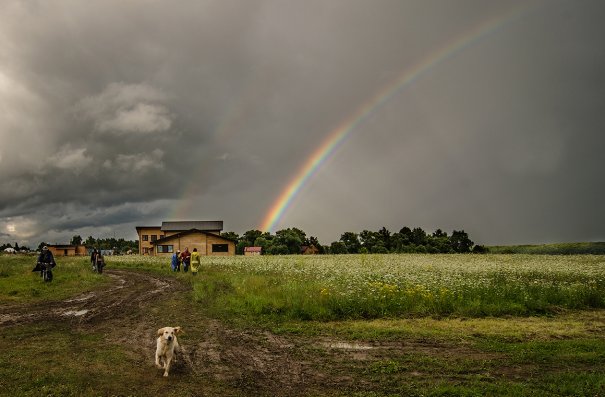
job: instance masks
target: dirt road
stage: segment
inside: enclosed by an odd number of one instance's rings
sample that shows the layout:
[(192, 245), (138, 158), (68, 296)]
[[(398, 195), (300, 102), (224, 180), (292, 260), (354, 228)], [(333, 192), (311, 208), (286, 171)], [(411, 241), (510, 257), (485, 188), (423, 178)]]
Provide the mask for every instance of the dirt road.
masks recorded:
[[(141, 367), (154, 371), (155, 332), (158, 328), (169, 325), (183, 327), (185, 335), (180, 338), (183, 349), (181, 359), (173, 368), (171, 376), (187, 378), (208, 379), (224, 384), (244, 395), (300, 395), (310, 390), (321, 389), (327, 381), (331, 389), (341, 383), (345, 386), (352, 381), (348, 376), (327, 377), (320, 368), (324, 367), (302, 340), (288, 339), (257, 329), (244, 330), (227, 328), (222, 322), (183, 309), (188, 305), (188, 286), (174, 278), (127, 270), (107, 270), (105, 274), (113, 280), (108, 287), (86, 293), (58, 302), (48, 302), (25, 305), (11, 305), (0, 308), (0, 328), (37, 322), (67, 322), (84, 331), (105, 332), (115, 337), (115, 343), (125, 346)], [(156, 370), (159, 378), (162, 371)]]

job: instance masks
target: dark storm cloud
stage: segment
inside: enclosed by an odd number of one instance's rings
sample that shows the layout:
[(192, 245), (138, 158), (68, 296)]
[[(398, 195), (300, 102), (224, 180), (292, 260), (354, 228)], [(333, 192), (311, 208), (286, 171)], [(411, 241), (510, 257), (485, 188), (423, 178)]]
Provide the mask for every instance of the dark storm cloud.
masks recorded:
[[(524, 2), (451, 1), (179, 1), (15, 1), (0, 4), (0, 181), (0, 231), (2, 240), (65, 242), (74, 234), (134, 238), (134, 226), (156, 224), (173, 216), (190, 219), (224, 219), (226, 229), (242, 232), (257, 227), (281, 191), (328, 133), (399, 75), (454, 38)], [(592, 240), (605, 238), (605, 215), (598, 202), (603, 190), (599, 180), (603, 147), (604, 55), (601, 45), (603, 8), (600, 2), (540, 2), (533, 12), (447, 59), (368, 117), (300, 193), (278, 227), (298, 226), (328, 244), (345, 231), (418, 225), (428, 229), (465, 228), (480, 243)]]

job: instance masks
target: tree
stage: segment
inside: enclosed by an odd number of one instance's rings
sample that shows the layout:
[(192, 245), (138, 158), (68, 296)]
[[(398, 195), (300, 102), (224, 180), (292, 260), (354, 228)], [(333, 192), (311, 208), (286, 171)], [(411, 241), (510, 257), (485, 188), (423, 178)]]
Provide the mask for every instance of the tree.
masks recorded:
[(223, 232), (225, 233), (221, 233), (221, 235), (222, 237), (227, 239), (232, 240), (237, 244), (240, 238), (238, 234), (234, 232)]
[(447, 237), (447, 233), (442, 231), (441, 229), (438, 229), (433, 232), (432, 237), (439, 238), (443, 237)]
[(378, 240), (374, 246), (372, 248), (370, 252), (373, 253), (377, 253), (381, 254), (388, 253), (388, 249), (384, 246), (384, 244), (382, 240)]
[(70, 245), (81, 245), (82, 241), (82, 237), (78, 235), (74, 235), (76, 236), (73, 236), (70, 242)]
[(489, 249), (483, 245), (475, 245), (472, 250), (472, 253), (477, 254), (485, 254), (489, 252)]
[(384, 227), (383, 227), (377, 232), (376, 236), (379, 241), (382, 242), (382, 245), (387, 252), (391, 247), (391, 232)]
[(299, 229), (293, 228), (290, 228), (277, 231), (276, 230), (273, 246), (286, 246), (288, 249), (288, 253), (293, 254), (300, 254), (302, 245), (305, 238), (305, 233)]
[(245, 254), (244, 253), (244, 248), (247, 247), (246, 242), (245, 240), (240, 240), (236, 245), (236, 254), (241, 255)]
[(377, 233), (375, 232), (370, 231), (366, 230), (363, 230), (359, 235), (359, 236), (362, 246), (368, 250), (368, 252), (372, 252), (372, 249), (376, 243), (378, 239)]
[(474, 243), (469, 239), (468, 234), (464, 230), (458, 231), (454, 230), (450, 238), (450, 243), (453, 250), (457, 253), (466, 253), (470, 252), (472, 247)]
[(251, 230), (247, 231), (243, 234), (242, 239), (246, 242), (246, 246), (253, 246), (255, 240), (263, 234), (264, 233), (259, 230)]
[(332, 242), (329, 250), (331, 254), (345, 254), (347, 253), (347, 249), (344, 243), (342, 242)]
[(312, 246), (318, 249), (318, 253), (320, 254), (324, 254), (325, 253), (324, 246), (321, 245), (317, 237), (311, 236), (310, 236), (305, 243), (305, 245)]
[(271, 241), (266, 238), (267, 237), (261, 236), (255, 240), (254, 245), (254, 246), (258, 247), (262, 247), (261, 254), (267, 252), (271, 245)]
[(96, 239), (91, 236), (90, 236), (84, 241), (84, 245), (88, 247), (96, 247), (97, 245), (97, 243)]
[(275, 244), (277, 245), (272, 245), (269, 249), (269, 254), (274, 255), (286, 255), (290, 253), (289, 250), (288, 246), (281, 244)]
[(411, 232), (411, 242), (416, 245), (425, 245), (426, 243), (427, 237), (426, 233), (422, 228), (418, 227), (415, 227)]
[(361, 243), (359, 240), (359, 234), (352, 232), (346, 232), (342, 234), (339, 241), (343, 243), (347, 252), (350, 253), (359, 253), (359, 249), (361, 248)]

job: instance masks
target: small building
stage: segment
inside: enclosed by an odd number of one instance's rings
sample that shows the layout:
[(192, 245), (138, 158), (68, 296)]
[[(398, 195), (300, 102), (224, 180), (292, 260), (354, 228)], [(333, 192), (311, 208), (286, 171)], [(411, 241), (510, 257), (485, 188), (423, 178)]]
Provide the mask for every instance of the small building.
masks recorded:
[(262, 247), (253, 246), (251, 247), (244, 247), (244, 255), (247, 256), (256, 256), (261, 255), (262, 251)]
[(47, 245), (48, 249), (50, 250), (54, 257), (67, 256), (83, 256), (87, 255), (87, 248), (83, 245), (74, 245), (58, 244), (53, 245)]
[(319, 253), (319, 249), (313, 245), (308, 245), (310, 246), (302, 246), (301, 249), (301, 254), (306, 255), (315, 255)]
[(196, 247), (201, 256), (208, 256), (212, 255), (219, 256), (235, 255), (235, 241), (226, 238), (220, 235), (223, 228), (223, 221), (177, 221), (175, 222), (162, 222), (162, 226), (141, 226), (135, 227), (139, 236), (139, 254), (146, 255), (154, 255), (167, 256), (171, 255), (178, 250), (183, 251), (186, 247), (191, 252)]

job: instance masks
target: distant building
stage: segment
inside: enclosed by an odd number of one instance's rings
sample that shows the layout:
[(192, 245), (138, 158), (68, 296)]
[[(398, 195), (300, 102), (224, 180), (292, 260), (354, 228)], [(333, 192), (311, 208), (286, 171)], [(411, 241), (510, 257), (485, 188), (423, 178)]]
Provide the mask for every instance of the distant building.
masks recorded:
[(311, 246), (302, 246), (301, 249), (301, 254), (306, 255), (314, 255), (319, 253), (319, 249), (313, 245), (309, 245)]
[(169, 256), (178, 250), (182, 251), (187, 247), (190, 252), (196, 247), (201, 256), (222, 256), (235, 255), (235, 241), (221, 236), (220, 233), (223, 228), (223, 221), (176, 221), (174, 222), (162, 222), (162, 226), (137, 226), (136, 228), (139, 238), (139, 254), (157, 256)]
[(53, 245), (47, 245), (48, 248), (55, 257), (62, 256), (83, 256), (87, 255), (88, 251), (84, 245), (70, 245), (57, 244)]
[(247, 256), (254, 256), (261, 255), (262, 251), (262, 247), (252, 246), (254, 247), (244, 247), (244, 255)]

